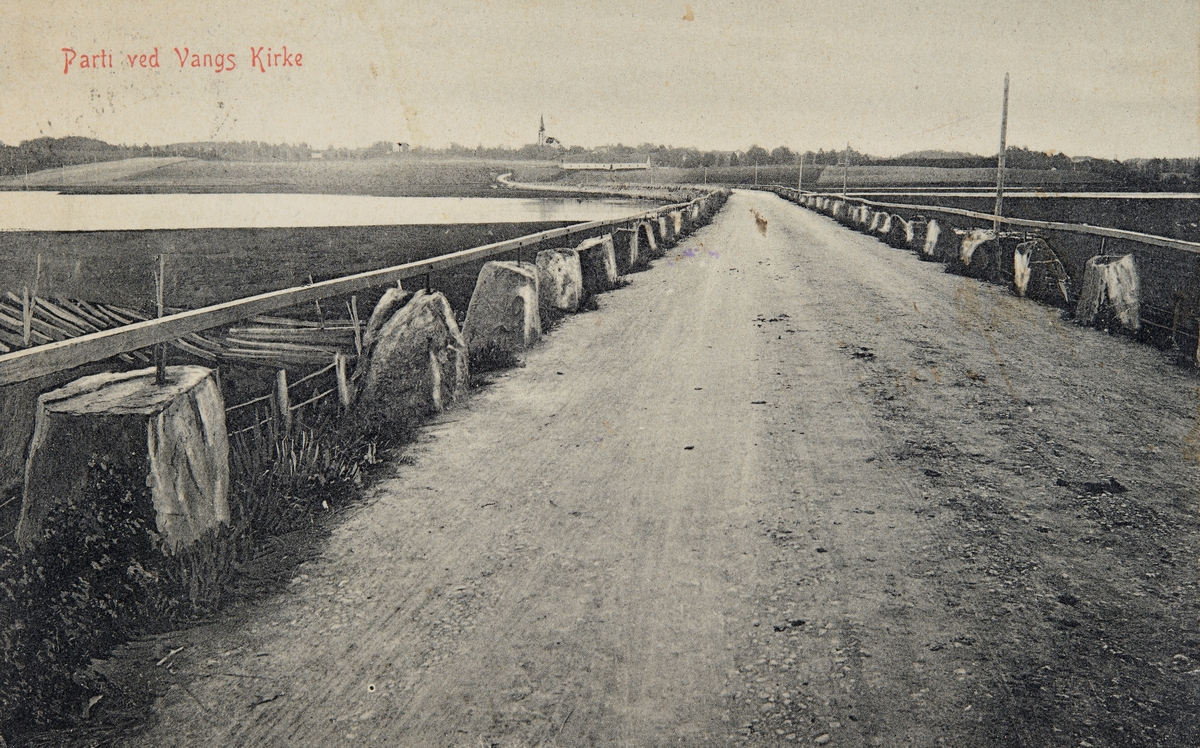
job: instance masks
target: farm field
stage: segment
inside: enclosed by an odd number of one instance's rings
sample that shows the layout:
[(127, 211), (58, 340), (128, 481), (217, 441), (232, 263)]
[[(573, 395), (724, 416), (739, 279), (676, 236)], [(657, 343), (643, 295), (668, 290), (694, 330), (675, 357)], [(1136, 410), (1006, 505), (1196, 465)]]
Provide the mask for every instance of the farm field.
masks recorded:
[(178, 157), (145, 157), (86, 164), (78, 164), (32, 172), (27, 175), (0, 177), (0, 190), (35, 188), (39, 189), (50, 188), (57, 189), (106, 186), (131, 177), (150, 173), (156, 170), (184, 162), (190, 159)]
[[(865, 187), (928, 185), (994, 185), (997, 171), (993, 168), (946, 168), (930, 166), (852, 166), (845, 170), (847, 184)], [(1012, 186), (1032, 186), (1048, 188), (1067, 186), (1100, 186), (1108, 184), (1108, 180), (1089, 172), (1013, 169), (1005, 169), (1005, 184)], [(816, 188), (840, 187), (843, 180), (842, 167), (826, 167), (816, 184)]]
[[(892, 187), (974, 186), (985, 187), (995, 184), (995, 169), (898, 166), (851, 166), (846, 171), (846, 184), (853, 188)], [(625, 172), (573, 172), (569, 178), (571, 182), (586, 180), (593, 183), (701, 183), (705, 181), (731, 185), (751, 185), (755, 183), (756, 167), (752, 165), (686, 168), (659, 167), (649, 171)], [(1097, 175), (1088, 172), (1006, 169), (1006, 185), (1060, 189), (1068, 187), (1092, 189), (1101, 188), (1110, 183)], [(840, 188), (843, 180), (842, 167), (806, 165), (804, 169), (804, 185), (818, 189)], [(796, 186), (800, 168), (794, 164), (782, 165), (772, 164), (757, 166), (757, 183)]]
[[(158, 158), (134, 159), (29, 174), (29, 186), (72, 192), (256, 192), (351, 194), (390, 196), (489, 196), (495, 194), (495, 176), (511, 171), (517, 179), (527, 181), (545, 180), (559, 171), (550, 162), (431, 159), (396, 157), (358, 160), (316, 160), (301, 162), (248, 162)], [(0, 189), (24, 189), (25, 177), (0, 178)]]

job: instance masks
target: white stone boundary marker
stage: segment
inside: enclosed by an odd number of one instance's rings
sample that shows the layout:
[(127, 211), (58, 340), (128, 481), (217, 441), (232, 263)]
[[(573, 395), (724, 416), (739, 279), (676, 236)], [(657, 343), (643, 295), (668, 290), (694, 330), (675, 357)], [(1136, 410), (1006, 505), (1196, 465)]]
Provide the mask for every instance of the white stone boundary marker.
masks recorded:
[(638, 226), (644, 229), (647, 241), (647, 244), (651, 252), (657, 253), (658, 249), (658, 245), (654, 233), (653, 228), (649, 222), (641, 222)]
[(1092, 324), (1106, 299), (1109, 303), (1121, 324), (1127, 329), (1136, 330), (1140, 329), (1139, 310), (1140, 285), (1133, 254), (1123, 256), (1109, 255), (1094, 256), (1087, 261), (1076, 311), (1076, 319), (1083, 324)]
[(693, 204), (690, 209), (690, 220), (694, 222), (699, 220), (701, 211), (701, 206), (698, 204)]
[(830, 216), (836, 219), (843, 217), (845, 209), (845, 203), (840, 200), (833, 201), (830, 207)]
[[(540, 312), (544, 314), (551, 309), (563, 312), (577, 312), (583, 296), (583, 276), (578, 250), (566, 248), (541, 250), (536, 257), (536, 265), (538, 276)], [(631, 254), (636, 262), (636, 233), (631, 237), (632, 245)]]
[(614, 248), (618, 274), (623, 274), (631, 269), (636, 265), (639, 254), (637, 245), (639, 240), (637, 227), (634, 223), (631, 227), (620, 227), (614, 230), (613, 234)]
[(585, 298), (607, 291), (615, 285), (618, 278), (614, 246), (610, 235), (606, 235), (586, 240), (576, 248), (580, 258)]
[(469, 355), (466, 341), (459, 329), (449, 302), (443, 294), (420, 289), (400, 309), (393, 309), (390, 316), (382, 319), (372, 340), (361, 392), (355, 404), (357, 411), (395, 423), (402, 423), (442, 409), (448, 404), (466, 396), (469, 384)]
[(671, 239), (668, 226), (668, 221), (666, 216), (659, 216), (657, 220), (659, 237), (661, 241), (665, 244)]
[(164, 540), (164, 552), (174, 552), (196, 541), (206, 532), (229, 520), (229, 450), (223, 397), (212, 370), (198, 366), (175, 366), (166, 368), (166, 385), (156, 385), (154, 368), (82, 377), (38, 398), (35, 429), (26, 464), (24, 497), (16, 537), (21, 546), (34, 545), (41, 534), (42, 524), (53, 505), (73, 495), (80, 495), (87, 481), (89, 460), (94, 456), (104, 463), (132, 465), (145, 471), (155, 510), (157, 530)]
[[(387, 290), (376, 305), (370, 316), (363, 335), (363, 350), (364, 354), (368, 353), (375, 342), (382, 327), (389, 319), (411, 299), (413, 294), (398, 286)], [(360, 366), (365, 359), (365, 356), (360, 359)]]
[(683, 228), (683, 218), (682, 211), (673, 211), (669, 214), (672, 221), (672, 232), (674, 237), (678, 237), (682, 234)]
[(905, 220), (900, 216), (896, 214), (889, 214), (887, 231), (883, 233), (884, 240), (892, 246), (899, 248), (908, 248), (912, 233), (911, 223)]
[(996, 240), (996, 235), (994, 231), (990, 229), (974, 228), (962, 236), (960, 248), (959, 259), (963, 266), (969, 267), (973, 258), (975, 252), (979, 247), (988, 242)]
[(532, 264), (501, 261), (488, 261), (481, 270), (468, 309), (463, 333), (472, 354), (490, 347), (511, 353), (527, 348), (540, 339), (541, 331), (537, 269)]
[(893, 227), (896, 231), (894, 234), (897, 246), (908, 248), (912, 248), (916, 237), (917, 219), (915, 216), (911, 221), (906, 221), (898, 215), (893, 215)]
[(635, 223), (631, 228), (628, 243), (628, 253), (626, 257), (627, 267), (632, 268), (636, 266), (641, 254), (639, 250), (640, 236), (642, 232), (640, 225)]
[(937, 259), (937, 248), (941, 232), (941, 227), (937, 219), (927, 221), (924, 240), (922, 247), (922, 254), (928, 258)]
[(1017, 245), (1013, 257), (1013, 283), (1018, 296), (1025, 298), (1031, 276), (1030, 257), (1037, 246), (1035, 242), (1029, 241)]
[(1013, 256), (1013, 286), (1020, 297), (1030, 297), (1044, 302), (1057, 303), (1055, 296), (1061, 296), (1062, 303), (1069, 303), (1068, 286), (1070, 279), (1060, 260), (1044, 239), (1036, 237), (1015, 246)]

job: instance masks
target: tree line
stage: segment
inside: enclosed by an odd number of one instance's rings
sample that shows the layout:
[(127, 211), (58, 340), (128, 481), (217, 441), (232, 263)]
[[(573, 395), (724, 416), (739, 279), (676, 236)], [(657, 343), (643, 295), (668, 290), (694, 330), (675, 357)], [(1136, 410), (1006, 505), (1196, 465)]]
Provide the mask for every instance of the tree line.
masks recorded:
[(311, 159), (312, 149), (307, 145), (271, 144), (254, 141), (246, 142), (197, 142), (154, 146), (148, 145), (116, 145), (92, 138), (71, 136), (62, 138), (45, 137), (24, 141), (16, 147), (0, 143), (0, 174), (11, 176), (48, 169), (141, 157), (173, 156), (215, 160), (248, 161), (306, 161)]
[[(256, 141), (179, 143), (162, 146), (113, 145), (97, 139), (73, 136), (61, 138), (42, 137), (11, 146), (0, 143), (0, 174), (12, 176), (52, 168), (146, 156), (176, 156), (212, 160), (245, 161), (310, 161), (315, 155), (328, 160), (349, 160), (394, 157), (439, 158), (472, 158), (496, 160), (549, 160), (630, 163), (648, 161), (657, 167), (710, 168), (762, 165), (799, 165), (802, 156), (805, 164), (819, 167), (845, 164), (883, 166), (936, 166), (946, 168), (995, 168), (997, 157), (935, 151), (926, 151), (898, 157), (876, 157), (848, 147), (797, 152), (784, 145), (769, 150), (756, 144), (744, 150), (709, 150), (644, 143), (633, 147), (622, 144), (593, 147), (527, 144), (518, 148), (452, 145), (440, 149), (381, 141), (364, 148), (328, 148), (320, 152), (306, 144), (274, 144)], [(1099, 174), (1120, 187), (1140, 191), (1195, 189), (1200, 182), (1200, 158), (1110, 159), (1072, 158), (1065, 154), (1012, 146), (1006, 149), (1006, 167), (1017, 169), (1090, 171)]]

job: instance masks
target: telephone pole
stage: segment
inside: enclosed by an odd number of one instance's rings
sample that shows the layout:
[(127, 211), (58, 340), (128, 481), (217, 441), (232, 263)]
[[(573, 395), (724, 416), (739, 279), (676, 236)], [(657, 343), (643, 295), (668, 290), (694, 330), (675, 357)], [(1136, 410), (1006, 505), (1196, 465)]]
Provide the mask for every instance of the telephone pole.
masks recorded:
[(1008, 108), (1009, 84), (1009, 75), (1006, 71), (1003, 93), (1002, 116), (998, 160), (996, 198), (994, 213), (994, 231), (999, 233), (1000, 223), (998, 219), (1002, 216), (1005, 161), (1006, 157), (1006, 135)]
[(850, 147), (848, 142), (844, 155), (843, 172), (843, 182), (842, 197), (845, 198), (847, 189), (847, 174), (850, 157)]

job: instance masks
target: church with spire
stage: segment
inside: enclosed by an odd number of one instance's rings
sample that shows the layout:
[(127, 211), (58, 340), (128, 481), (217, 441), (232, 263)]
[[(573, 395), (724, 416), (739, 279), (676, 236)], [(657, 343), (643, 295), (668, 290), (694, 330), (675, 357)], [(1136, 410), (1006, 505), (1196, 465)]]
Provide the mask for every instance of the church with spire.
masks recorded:
[(540, 115), (539, 128), (538, 132), (537, 145), (539, 146), (560, 145), (560, 141), (554, 137), (546, 135), (546, 130), (544, 122), (544, 115)]

